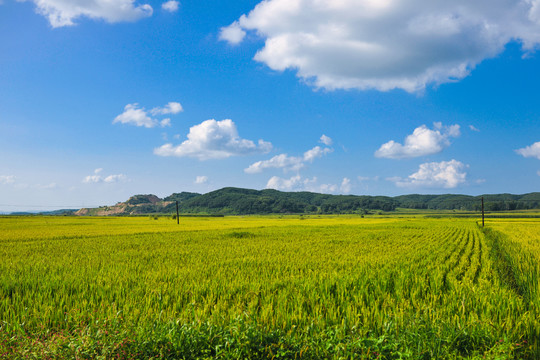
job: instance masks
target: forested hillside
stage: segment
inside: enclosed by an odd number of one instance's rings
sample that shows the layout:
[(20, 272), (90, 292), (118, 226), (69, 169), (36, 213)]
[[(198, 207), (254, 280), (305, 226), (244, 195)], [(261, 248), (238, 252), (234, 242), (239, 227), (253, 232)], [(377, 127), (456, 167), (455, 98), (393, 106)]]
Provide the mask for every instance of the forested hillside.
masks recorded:
[[(135, 195), (125, 202), (118, 203), (114, 206), (78, 210), (75, 214), (80, 215), (123, 215), (165, 213), (176, 213), (176, 201), (178, 201), (180, 212), (184, 214), (221, 214), (225, 215), (244, 214), (321, 214), (366, 213), (370, 211), (393, 211), (399, 208), (412, 209), (477, 211), (481, 209), (481, 196), (455, 195), (450, 194), (440, 195), (406, 195), (394, 197), (378, 196), (335, 195), (306, 192), (285, 192), (269, 189), (259, 191), (255, 190), (228, 187), (205, 194), (200, 194), (187, 192), (175, 193), (162, 199), (154, 195)], [(486, 211), (508, 211), (540, 208), (540, 193), (530, 193), (522, 195), (503, 194), (493, 195), (484, 195), (485, 207)]]

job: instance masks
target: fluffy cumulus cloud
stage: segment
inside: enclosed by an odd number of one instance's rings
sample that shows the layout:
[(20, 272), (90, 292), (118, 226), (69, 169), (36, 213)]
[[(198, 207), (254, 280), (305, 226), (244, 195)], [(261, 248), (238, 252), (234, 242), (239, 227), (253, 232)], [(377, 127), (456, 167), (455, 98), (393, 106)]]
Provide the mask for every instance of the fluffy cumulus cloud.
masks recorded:
[(226, 27), (222, 27), (220, 31), (219, 39), (226, 41), (231, 44), (234, 45), (240, 44), (246, 35), (246, 32), (241, 28), (238, 22), (234, 22), (234, 23)]
[(179, 2), (174, 0), (169, 0), (171, 1), (164, 2), (162, 5), (162, 9), (172, 13), (178, 11), (180, 3)]
[(438, 122), (434, 124), (434, 129), (429, 129), (427, 126), (423, 125), (415, 129), (412, 134), (407, 136), (403, 145), (392, 140), (384, 144), (375, 152), (375, 156), (381, 158), (399, 159), (419, 157), (434, 154), (441, 152), (444, 148), (450, 145), (449, 137), (458, 137), (460, 134), (460, 125), (443, 126)]
[(305, 182), (299, 174), (288, 179), (281, 178), (276, 176), (270, 178), (267, 183), (266, 188), (280, 190), (285, 191), (289, 191), (297, 189)]
[(322, 193), (339, 193), (346, 194), (351, 191), (351, 186), (350, 179), (346, 178), (342, 179), (341, 185), (333, 184), (319, 184), (317, 177), (309, 178), (304, 178), (298, 174), (289, 178), (283, 178), (276, 176), (270, 178), (267, 183), (266, 188), (284, 191), (308, 191)]
[(195, 184), (206, 184), (208, 181), (208, 177), (206, 176), (197, 176), (195, 180)]
[(137, 1), (133, 0), (31, 0), (36, 6), (36, 12), (46, 17), (53, 28), (75, 25), (76, 19), (83, 17), (94, 19), (101, 19), (110, 23), (135, 21), (152, 15), (153, 11), (152, 7), (148, 4), (141, 4)]
[(123, 174), (106, 175), (106, 176), (102, 175), (103, 169), (101, 168), (97, 168), (99, 169), (95, 169), (93, 174), (85, 177), (82, 182), (90, 184), (91, 183), (111, 183), (124, 182), (128, 180), (127, 176)]
[(15, 181), (15, 176), (11, 175), (0, 175), (0, 184), (4, 185), (9, 184), (13, 184)]
[(297, 171), (304, 167), (306, 162), (312, 162), (317, 158), (319, 158), (333, 151), (331, 148), (322, 148), (317, 146), (305, 152), (302, 157), (289, 156), (286, 154), (277, 155), (268, 160), (259, 161), (252, 164), (243, 171), (250, 174), (259, 173), (266, 169), (281, 169), (285, 172), (292, 171)]
[(210, 119), (191, 127), (186, 140), (179, 145), (175, 146), (169, 142), (158, 148), (154, 149), (154, 154), (161, 156), (192, 157), (200, 160), (217, 159), (227, 158), (233, 156), (254, 154), (257, 153), (268, 153), (272, 148), (271, 143), (259, 139), (257, 144), (250, 140), (240, 138), (236, 125), (232, 120), (228, 119), (220, 121)]
[(297, 75), (317, 87), (329, 89), (375, 89), (383, 91), (398, 88), (411, 92), (421, 91), (429, 84), (437, 84), (457, 81), (465, 77), (483, 60), (495, 56), (503, 51), (507, 43), (516, 40), (520, 42), (524, 52), (534, 51), (540, 43), (540, 0), (509, 1), (505, 0), (338, 0), (266, 0), (261, 2), (248, 14), (243, 16), (221, 31), (221, 38), (237, 45), (244, 39), (247, 31), (251, 31), (265, 40), (264, 46), (256, 53), (254, 59), (277, 71), (292, 69), (297, 71)]
[(540, 160), (540, 142), (535, 142), (535, 143), (529, 146), (516, 150), (516, 152), (524, 157), (532, 157), (536, 158)]
[(169, 102), (165, 107), (157, 107), (147, 111), (144, 107), (140, 107), (138, 103), (129, 104), (124, 107), (124, 111), (113, 120), (113, 124), (118, 123), (132, 125), (140, 127), (152, 128), (157, 126), (162, 127), (170, 126), (171, 122), (170, 118), (166, 118), (160, 120), (154, 117), (157, 116), (171, 114), (177, 114), (183, 111), (181, 104), (177, 102)]
[(451, 161), (434, 162), (421, 164), (418, 171), (404, 179), (400, 178), (393, 178), (388, 180), (394, 181), (398, 187), (431, 188), (454, 188), (466, 181), (466, 169), (468, 166), (457, 160), (449, 160)]

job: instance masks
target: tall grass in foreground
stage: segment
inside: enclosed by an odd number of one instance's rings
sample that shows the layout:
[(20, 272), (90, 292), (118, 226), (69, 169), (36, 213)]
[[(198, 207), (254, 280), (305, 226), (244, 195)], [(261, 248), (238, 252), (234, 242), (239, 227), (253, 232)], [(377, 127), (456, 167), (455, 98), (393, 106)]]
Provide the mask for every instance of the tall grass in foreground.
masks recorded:
[[(19, 229), (15, 219), (0, 219), (0, 229), (9, 229), (9, 235), (0, 235), (0, 358), (163, 358), (178, 359), (300, 358), (315, 359), (378, 358), (382, 359), (481, 358), (539, 358), (538, 257), (519, 239), (513, 240), (495, 231), (484, 234), (471, 220), (323, 218), (319, 219), (227, 218), (219, 219), (184, 219), (181, 227), (166, 219), (76, 219), (46, 218), (49, 227), (43, 227), (40, 218), (23, 218), (24, 228)], [(531, 221), (531, 229), (538, 229), (540, 224)]]

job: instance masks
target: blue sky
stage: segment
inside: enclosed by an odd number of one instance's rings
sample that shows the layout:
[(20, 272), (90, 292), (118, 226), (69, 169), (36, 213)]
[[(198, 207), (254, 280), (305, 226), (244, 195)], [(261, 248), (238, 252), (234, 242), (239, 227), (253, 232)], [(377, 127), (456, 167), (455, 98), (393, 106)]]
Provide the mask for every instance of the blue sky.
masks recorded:
[(228, 186), (346, 194), (393, 195), (412, 193), (526, 193), (540, 190), (540, 55), (535, 51), (540, 44), (540, 1), (468, 1), (396, 0), (359, 0), (317, 1), (313, 0), (221, 1), (41, 0), (29, 1), (0, 0), (0, 211), (33, 210), (113, 204), (139, 192), (164, 196), (181, 191), (206, 192)]

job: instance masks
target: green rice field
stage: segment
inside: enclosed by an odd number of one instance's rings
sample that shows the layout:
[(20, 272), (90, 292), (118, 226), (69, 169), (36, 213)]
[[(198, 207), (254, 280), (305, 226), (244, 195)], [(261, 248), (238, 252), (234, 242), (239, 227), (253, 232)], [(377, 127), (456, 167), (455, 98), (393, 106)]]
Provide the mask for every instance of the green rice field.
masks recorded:
[(0, 359), (418, 359), (540, 359), (540, 218), (489, 219), (483, 229), (474, 218), (403, 216), (324, 216), (181, 218), (179, 226), (172, 218), (124, 217), (0, 217)]

